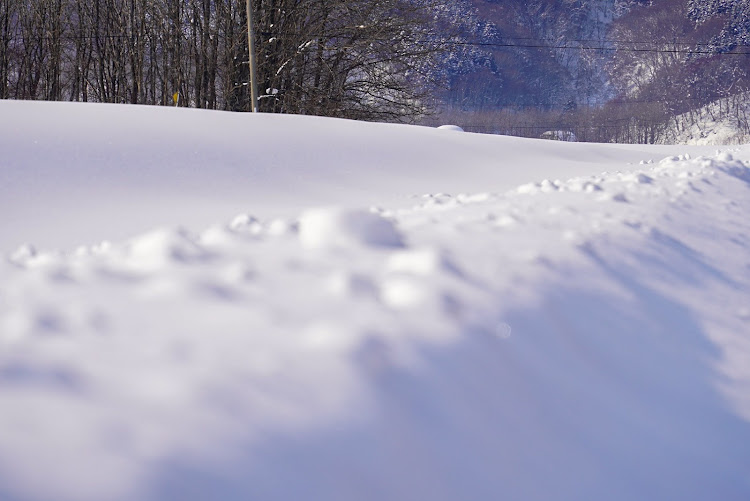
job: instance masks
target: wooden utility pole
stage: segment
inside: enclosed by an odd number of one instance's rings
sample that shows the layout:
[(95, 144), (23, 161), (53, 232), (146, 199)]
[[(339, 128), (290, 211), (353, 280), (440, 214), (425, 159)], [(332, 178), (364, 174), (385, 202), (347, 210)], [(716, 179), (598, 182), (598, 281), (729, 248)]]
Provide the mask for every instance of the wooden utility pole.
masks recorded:
[(254, 45), (254, 30), (251, 0), (247, 0), (247, 11), (248, 33), (249, 61), (250, 84), (251, 102), (251, 106), (252, 112), (258, 112), (258, 95), (257, 82), (256, 61)]

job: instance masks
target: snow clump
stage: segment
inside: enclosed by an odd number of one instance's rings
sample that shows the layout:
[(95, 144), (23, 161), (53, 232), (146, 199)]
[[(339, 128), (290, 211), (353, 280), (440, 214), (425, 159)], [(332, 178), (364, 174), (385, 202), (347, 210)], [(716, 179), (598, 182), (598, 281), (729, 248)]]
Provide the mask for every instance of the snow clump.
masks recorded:
[(437, 128), (437, 129), (442, 130), (454, 131), (459, 132), (464, 132), (464, 130), (462, 127), (455, 125), (442, 125), (438, 127)]
[(336, 208), (318, 208), (305, 211), (299, 219), (299, 239), (304, 247), (312, 249), (327, 249), (361, 247), (379, 247), (394, 248), (403, 247), (402, 237), (396, 229), (392, 222), (379, 215), (363, 210), (352, 210)]

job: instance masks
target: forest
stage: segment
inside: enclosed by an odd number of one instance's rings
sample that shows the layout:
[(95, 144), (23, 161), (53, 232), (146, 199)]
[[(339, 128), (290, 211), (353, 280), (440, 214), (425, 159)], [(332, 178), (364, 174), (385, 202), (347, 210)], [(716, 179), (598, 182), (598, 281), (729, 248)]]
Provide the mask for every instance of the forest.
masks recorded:
[[(0, 98), (170, 105), (240, 111), (249, 109), (249, 82), (247, 12), (246, 2), (233, 0), (0, 0)], [(437, 0), (253, 0), (260, 111), (322, 115), (371, 120), (396, 120), (423, 115), (427, 110), (429, 94), (439, 80), (439, 60), (454, 24), (450, 18), (455, 2)]]
[[(721, 99), (738, 111), (750, 84), (750, 0), (458, 0), (251, 0), (260, 111), (319, 115), (367, 120), (427, 123), (454, 118), (479, 131), (536, 136), (553, 127), (574, 130), (580, 140), (635, 142), (652, 142), (669, 120)], [(165, 105), (240, 111), (250, 110), (247, 2), (234, 0), (0, 0), (0, 98)]]

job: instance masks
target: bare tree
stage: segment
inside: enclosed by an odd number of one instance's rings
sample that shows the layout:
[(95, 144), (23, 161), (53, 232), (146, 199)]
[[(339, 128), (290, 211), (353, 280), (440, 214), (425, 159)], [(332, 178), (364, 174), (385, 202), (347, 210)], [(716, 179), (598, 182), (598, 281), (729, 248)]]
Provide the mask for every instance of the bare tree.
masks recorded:
[(17, 18), (16, 5), (18, 4), (13, 0), (0, 0), (0, 99), (6, 99), (11, 96), (10, 88), (11, 56), (11, 50), (13, 46), (15, 37), (15, 26)]
[[(190, 106), (232, 110), (249, 110), (248, 81), (247, 20), (243, 1), (225, 0), (0, 0), (0, 93), (2, 97)], [(371, 120), (407, 120), (428, 111), (431, 93), (438, 78), (439, 55), (445, 52), (450, 23), (440, 18), (441, 7), (449, 4), (446, 0), (252, 0), (257, 17), (257, 49), (262, 111), (325, 115)]]
[(438, 1), (384, 0), (377, 2), (362, 0), (256, 0), (255, 7), (260, 14), (257, 27), (261, 110), (291, 113), (304, 113), (372, 120), (398, 120), (419, 115), (427, 110), (434, 69), (438, 63), (437, 57), (446, 49), (444, 42), (448, 35), (434, 36), (438, 28), (434, 15)]

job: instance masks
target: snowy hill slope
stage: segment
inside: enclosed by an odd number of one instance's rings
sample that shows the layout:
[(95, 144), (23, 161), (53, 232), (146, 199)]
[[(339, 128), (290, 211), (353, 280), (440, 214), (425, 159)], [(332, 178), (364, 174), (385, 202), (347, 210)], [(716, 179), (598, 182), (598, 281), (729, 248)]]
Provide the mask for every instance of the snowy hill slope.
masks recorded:
[(677, 116), (669, 122), (667, 128), (659, 142), (665, 144), (716, 145), (738, 145), (750, 142), (750, 134), (748, 134), (748, 117), (750, 117), (750, 106), (746, 100), (750, 95), (745, 94), (744, 96), (735, 96), (729, 99), (722, 99), (692, 112)]
[(134, 106), (0, 101), (0, 238), (0, 250), (8, 252), (27, 242), (43, 247), (68, 247), (130, 237), (158, 225), (187, 225), (196, 229), (225, 220), (233, 214), (248, 212), (264, 218), (293, 216), (306, 207), (321, 205), (366, 206), (372, 204), (409, 206), (411, 195), (440, 192), (504, 191), (534, 179), (566, 177), (623, 169), (626, 163), (675, 154), (674, 148), (652, 149), (623, 147), (614, 145), (566, 147), (514, 138), (460, 134), (426, 128), (304, 117), (268, 116)]
[[(701, 150), (566, 144), (299, 117), (227, 117), (222, 114), (93, 106), (75, 112), (112, 125), (147, 115), (153, 120), (93, 152), (79, 147), (96, 145), (106, 134), (94, 126), (79, 140), (80, 127), (63, 128), (53, 143), (52, 127), (35, 132), (48, 146), (30, 150), (32, 126), (4, 141), (2, 173), (15, 189), (3, 185), (3, 242), (11, 242), (27, 221), (35, 226), (25, 234), (56, 242), (63, 250), (17, 249), (0, 260), (0, 499), (17, 500), (414, 500), (747, 499), (750, 494), (750, 225), (750, 149), (698, 156)], [(264, 153), (268, 162), (278, 155), (274, 171), (227, 162), (245, 150), (228, 140), (208, 178), (201, 166), (212, 142), (226, 141), (224, 120), (239, 120), (274, 146), (282, 129), (298, 134)], [(245, 204), (284, 215), (275, 219), (226, 216), (222, 224), (199, 227), (202, 207), (218, 218), (221, 198), (242, 203), (242, 192), (251, 195)], [(133, 236), (93, 245), (103, 231), (118, 232), (119, 218), (92, 216), (123, 209), (103, 204), (121, 196), (137, 214), (120, 213)], [(166, 124), (210, 122), (222, 138), (203, 133), (192, 141), (154, 133)], [(60, 125), (75, 106), (1, 103)], [(69, 223), (81, 247), (65, 246), (71, 192), (83, 218)], [(126, 169), (132, 159), (151, 161), (147, 175)], [(159, 224), (180, 211), (189, 229)], [(27, 205), (53, 198), (38, 219)], [(70, 178), (39, 161), (57, 159)], [(309, 208), (323, 198), (344, 208)], [(448, 186), (452, 192), (408, 197)], [(152, 212), (159, 202), (176, 213)], [(338, 141), (334, 160), (326, 147)], [(198, 178), (215, 183), (202, 191)]]

